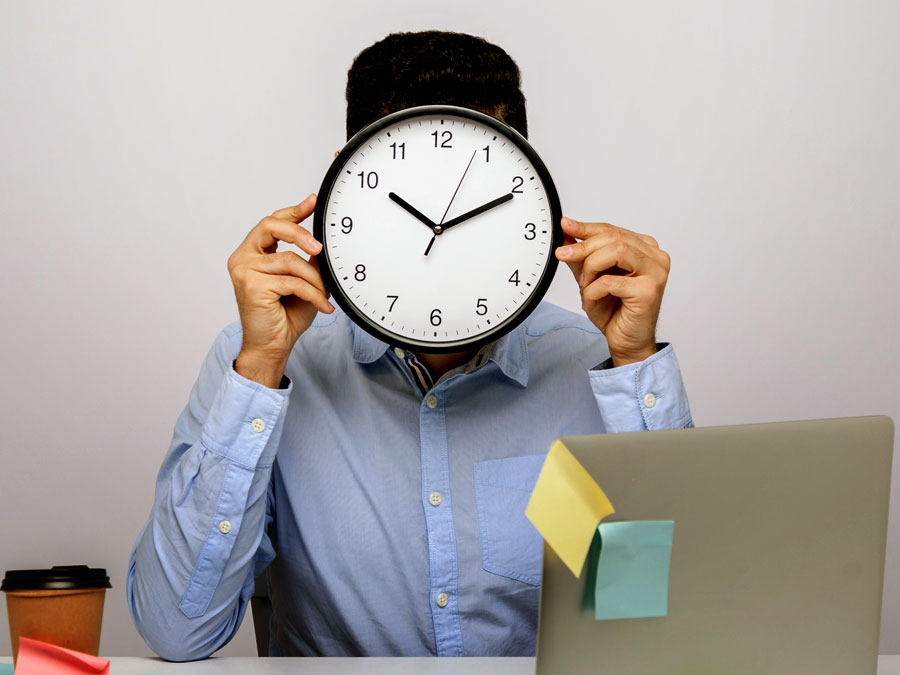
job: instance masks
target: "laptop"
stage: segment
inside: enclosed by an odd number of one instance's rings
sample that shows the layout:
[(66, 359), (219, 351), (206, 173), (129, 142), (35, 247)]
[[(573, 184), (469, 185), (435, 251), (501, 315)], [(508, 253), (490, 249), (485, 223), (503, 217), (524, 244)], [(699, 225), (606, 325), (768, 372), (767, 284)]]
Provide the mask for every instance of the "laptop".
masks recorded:
[(551, 548), (545, 546), (540, 604), (536, 671), (538, 675), (596, 674), (625, 675), (875, 675), (877, 664), (894, 425), (888, 417), (851, 418), (574, 437), (560, 439), (607, 494), (616, 511), (602, 522), (674, 520), (666, 617), (597, 620), (582, 607), (587, 573), (576, 579)]

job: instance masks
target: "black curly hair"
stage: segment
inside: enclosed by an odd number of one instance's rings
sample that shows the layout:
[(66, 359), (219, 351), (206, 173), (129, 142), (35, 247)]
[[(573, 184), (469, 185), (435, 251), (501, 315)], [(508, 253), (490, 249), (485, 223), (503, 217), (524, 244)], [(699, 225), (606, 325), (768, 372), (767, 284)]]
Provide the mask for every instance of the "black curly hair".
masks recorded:
[(520, 73), (517, 65), (503, 49), (481, 38), (466, 34), (440, 31), (392, 33), (358, 54), (349, 70), (346, 91), (346, 131), (348, 139), (365, 126), (386, 114), (417, 105), (446, 104), (469, 107), (499, 118), (527, 137), (525, 99), (520, 87)]

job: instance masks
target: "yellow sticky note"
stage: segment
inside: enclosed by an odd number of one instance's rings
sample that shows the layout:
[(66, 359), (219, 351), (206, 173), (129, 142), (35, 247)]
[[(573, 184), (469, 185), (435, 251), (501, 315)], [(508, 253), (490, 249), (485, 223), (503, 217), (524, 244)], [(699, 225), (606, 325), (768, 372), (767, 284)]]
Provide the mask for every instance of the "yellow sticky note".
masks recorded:
[(526, 509), (526, 515), (547, 542), (575, 576), (579, 577), (592, 539), (600, 521), (614, 512), (614, 508), (603, 491), (563, 443), (556, 440), (548, 453)]

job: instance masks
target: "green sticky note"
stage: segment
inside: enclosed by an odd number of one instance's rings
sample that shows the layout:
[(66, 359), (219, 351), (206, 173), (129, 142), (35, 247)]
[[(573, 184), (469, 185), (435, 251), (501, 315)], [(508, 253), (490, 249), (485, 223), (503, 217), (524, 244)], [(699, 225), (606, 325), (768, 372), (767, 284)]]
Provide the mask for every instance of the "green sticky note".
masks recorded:
[(14, 667), (12, 663), (0, 663), (0, 675), (14, 675)]
[(600, 541), (594, 588), (594, 617), (599, 620), (666, 616), (668, 605), (668, 584), (674, 526), (674, 521), (635, 521), (602, 523), (598, 527)]

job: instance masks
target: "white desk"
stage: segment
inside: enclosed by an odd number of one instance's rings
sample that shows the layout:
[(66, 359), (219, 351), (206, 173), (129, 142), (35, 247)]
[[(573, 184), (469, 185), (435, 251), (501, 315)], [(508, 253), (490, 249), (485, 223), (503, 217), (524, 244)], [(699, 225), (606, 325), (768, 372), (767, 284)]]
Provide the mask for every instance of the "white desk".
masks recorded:
[[(213, 658), (202, 661), (179, 664), (152, 658), (126, 657), (109, 657), (111, 662), (110, 675), (294, 675), (298, 673), (309, 675), (420, 675), (424, 673), (431, 675), (534, 675), (534, 658), (387, 658), (239, 658), (233, 657)], [(878, 675), (900, 675), (900, 656), (879, 656)], [(11, 663), (11, 658), (0, 659), (0, 663)]]

